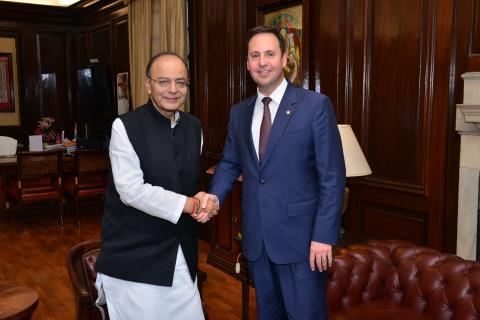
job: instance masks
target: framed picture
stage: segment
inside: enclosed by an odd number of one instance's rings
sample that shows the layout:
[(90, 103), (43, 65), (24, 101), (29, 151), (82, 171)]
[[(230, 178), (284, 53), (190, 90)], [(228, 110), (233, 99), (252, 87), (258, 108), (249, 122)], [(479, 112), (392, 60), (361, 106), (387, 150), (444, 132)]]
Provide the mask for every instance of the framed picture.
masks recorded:
[(129, 99), (128, 72), (123, 72), (125, 73), (118, 73), (117, 76), (117, 101), (118, 115), (120, 115), (128, 112), (129, 110)]
[(11, 53), (0, 52), (0, 112), (15, 112), (14, 96), (13, 75), (13, 68), (12, 66), (13, 62)]
[(303, 79), (302, 50), (303, 52), (303, 21), (302, 16), (303, 4), (294, 4), (287, 7), (283, 7), (275, 9), (275, 7), (265, 9), (263, 13), (263, 24), (277, 30), (281, 34), (285, 41), (285, 46), (287, 57), (287, 64), (284, 70), (286, 78), (295, 85), (301, 86)]

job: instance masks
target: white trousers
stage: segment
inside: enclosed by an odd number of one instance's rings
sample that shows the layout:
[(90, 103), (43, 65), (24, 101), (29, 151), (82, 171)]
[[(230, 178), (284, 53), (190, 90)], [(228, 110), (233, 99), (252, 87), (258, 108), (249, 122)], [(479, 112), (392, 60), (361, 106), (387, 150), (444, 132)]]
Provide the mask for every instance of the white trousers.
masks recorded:
[[(201, 302), (197, 284), (197, 280), (193, 283), (181, 247), (179, 247), (174, 274), (172, 287), (168, 287), (134, 282), (119, 279), (98, 273), (96, 281), (96, 286), (99, 296), (97, 301), (97, 305), (107, 303), (109, 315), (111, 320), (157, 320), (161, 319), (170, 320), (204, 320)], [(139, 266), (140, 273), (142, 266)]]

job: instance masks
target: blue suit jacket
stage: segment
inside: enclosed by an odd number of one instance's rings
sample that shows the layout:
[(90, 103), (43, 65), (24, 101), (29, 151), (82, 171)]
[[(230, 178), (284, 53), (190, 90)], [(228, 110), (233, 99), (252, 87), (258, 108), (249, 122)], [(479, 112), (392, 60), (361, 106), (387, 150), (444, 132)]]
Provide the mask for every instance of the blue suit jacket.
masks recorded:
[(336, 244), (338, 237), (345, 182), (345, 168), (340, 138), (333, 109), (329, 98), (321, 94), (295, 87), (289, 83), (276, 114), (268, 141), (263, 162), (259, 164), (252, 139), (251, 125), (256, 96), (249, 97), (231, 109), (227, 136), (222, 159), (218, 164), (210, 187), (210, 193), (217, 195), (221, 203), (230, 191), (239, 174), (243, 174), (242, 197), (242, 217), (243, 251), (246, 258), (254, 262), (260, 255), (263, 242), (271, 260), (277, 263), (293, 263), (308, 260), (311, 240), (324, 243)]

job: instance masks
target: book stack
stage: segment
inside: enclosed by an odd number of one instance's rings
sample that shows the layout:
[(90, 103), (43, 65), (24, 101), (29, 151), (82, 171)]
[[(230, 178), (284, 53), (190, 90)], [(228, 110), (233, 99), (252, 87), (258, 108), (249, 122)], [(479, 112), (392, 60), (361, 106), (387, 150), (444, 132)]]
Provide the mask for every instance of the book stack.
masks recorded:
[(77, 148), (76, 142), (75, 141), (71, 141), (67, 139), (65, 139), (63, 145), (64, 149), (65, 147), (65, 151), (67, 154), (71, 154), (75, 152)]
[(55, 150), (64, 149), (64, 145), (62, 144), (54, 144), (50, 145), (44, 145), (44, 150), (47, 151)]

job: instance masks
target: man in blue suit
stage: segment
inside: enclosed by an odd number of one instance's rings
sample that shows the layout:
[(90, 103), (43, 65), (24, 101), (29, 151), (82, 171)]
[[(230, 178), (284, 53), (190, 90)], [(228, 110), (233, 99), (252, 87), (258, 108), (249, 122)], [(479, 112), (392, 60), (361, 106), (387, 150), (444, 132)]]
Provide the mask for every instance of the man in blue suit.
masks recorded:
[(217, 166), (209, 191), (222, 202), (229, 192), (238, 176), (243, 173), (242, 219), (243, 251), (256, 288), (257, 309), (260, 319), (326, 319), (326, 271), (332, 262), (332, 247), (338, 240), (341, 211), (343, 201), (345, 181), (345, 168), (340, 138), (333, 109), (329, 98), (321, 94), (295, 87), (285, 80), (283, 70), (287, 61), (284, 40), (273, 28), (256, 27), (247, 34), (248, 45), (247, 68), (257, 85), (257, 94), (243, 101), (231, 109), (227, 137), (222, 159)]

